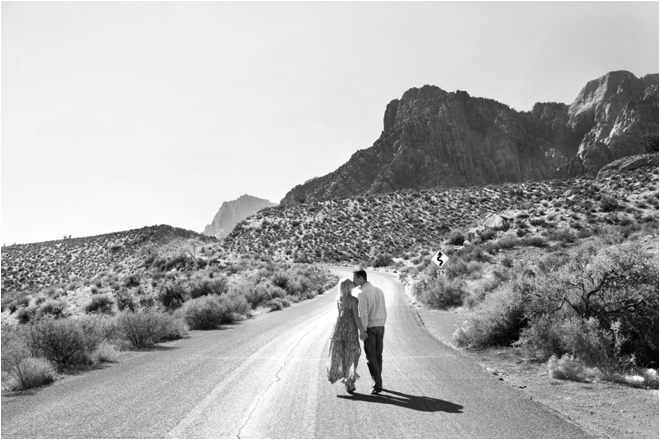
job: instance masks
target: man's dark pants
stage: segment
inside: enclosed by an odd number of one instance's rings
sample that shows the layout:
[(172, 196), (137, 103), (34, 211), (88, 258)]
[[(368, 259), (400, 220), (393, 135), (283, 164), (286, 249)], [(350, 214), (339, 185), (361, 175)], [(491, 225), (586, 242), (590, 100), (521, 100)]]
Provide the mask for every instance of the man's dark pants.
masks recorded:
[(364, 341), (364, 349), (367, 360), (367, 365), (374, 383), (374, 390), (382, 390), (382, 379), (381, 375), (382, 369), (382, 354), (383, 350), (384, 326), (372, 327), (367, 328), (367, 337)]

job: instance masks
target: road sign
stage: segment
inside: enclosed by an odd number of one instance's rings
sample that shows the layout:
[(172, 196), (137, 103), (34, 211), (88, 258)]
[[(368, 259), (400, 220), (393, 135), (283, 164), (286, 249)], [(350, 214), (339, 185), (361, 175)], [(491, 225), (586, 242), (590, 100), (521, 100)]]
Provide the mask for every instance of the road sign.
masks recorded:
[(431, 259), (432, 262), (436, 264), (440, 268), (442, 268), (446, 263), (449, 259), (449, 257), (444, 254), (440, 251), (438, 251)]
[(438, 279), (443, 278), (447, 277), (446, 276), (446, 274), (444, 270), (438, 270), (437, 273), (437, 277)]

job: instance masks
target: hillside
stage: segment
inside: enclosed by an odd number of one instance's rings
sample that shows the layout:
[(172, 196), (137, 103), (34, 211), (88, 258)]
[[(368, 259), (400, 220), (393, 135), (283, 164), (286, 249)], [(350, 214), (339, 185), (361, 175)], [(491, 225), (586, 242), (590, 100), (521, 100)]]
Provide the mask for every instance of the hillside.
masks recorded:
[[(437, 87), (428, 85), (406, 91), (401, 98), (390, 101), (385, 110), (383, 132), (371, 147), (356, 152), (348, 161), (333, 172), (295, 187), (280, 202), (287, 205), (392, 192), (407, 189), (416, 190), (478, 186), (573, 177), (594, 177), (603, 166), (622, 157), (657, 151), (658, 117), (658, 74), (636, 78), (631, 72), (617, 71), (587, 83), (572, 104), (552, 103), (537, 103), (530, 112), (518, 112), (504, 104), (490, 99), (472, 97), (466, 91), (447, 92)], [(655, 136), (655, 143), (646, 141), (647, 136)]]
[(635, 224), (657, 221), (658, 209), (658, 154), (641, 155), (642, 164), (653, 164), (631, 169), (612, 167), (598, 179), (578, 178), (439, 190), (407, 191), (314, 202), (309, 204), (268, 208), (241, 222), (221, 244), (226, 250), (245, 255), (270, 255), (277, 259), (354, 264), (361, 261), (372, 262), (380, 253), (403, 258), (422, 250), (434, 250), (442, 247), (450, 232), (456, 229), (464, 231), (477, 227), (492, 214), (500, 214), (509, 228), (508, 234), (531, 236), (565, 228), (583, 236), (602, 224)]
[(201, 243), (213, 243), (216, 239), (190, 231), (165, 225), (159, 225), (137, 229), (94, 236), (8, 246), (2, 247), (2, 292), (15, 291), (71, 282), (78, 279), (89, 279), (103, 272), (130, 272), (141, 266), (147, 254), (157, 252), (164, 253), (171, 249), (175, 249), (192, 239)]

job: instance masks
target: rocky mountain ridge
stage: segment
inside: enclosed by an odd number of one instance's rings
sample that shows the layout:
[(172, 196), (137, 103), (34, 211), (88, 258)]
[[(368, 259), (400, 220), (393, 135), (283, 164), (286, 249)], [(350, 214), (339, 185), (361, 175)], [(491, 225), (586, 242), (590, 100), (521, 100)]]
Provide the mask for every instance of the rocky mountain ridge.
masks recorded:
[(472, 97), (465, 91), (447, 92), (433, 85), (410, 89), (387, 105), (384, 116), (384, 130), (372, 147), (357, 152), (343, 165), (333, 172), (295, 187), (280, 201), (285, 206), (353, 196), (386, 193), (404, 189), (420, 190), (424, 189), (480, 186), (510, 182), (515, 183), (548, 179), (585, 176), (594, 177), (603, 166), (621, 157), (647, 152), (642, 141), (644, 136), (658, 135), (658, 73), (637, 78), (630, 72), (617, 70), (587, 84), (570, 105), (559, 103), (536, 103), (531, 112), (518, 112), (503, 104), (489, 99)]
[(236, 224), (264, 208), (277, 205), (265, 199), (262, 199), (245, 194), (235, 200), (227, 202), (223, 202), (219, 210), (214, 217), (211, 224), (207, 225), (202, 233), (205, 235), (213, 236), (219, 239), (226, 237), (232, 231)]

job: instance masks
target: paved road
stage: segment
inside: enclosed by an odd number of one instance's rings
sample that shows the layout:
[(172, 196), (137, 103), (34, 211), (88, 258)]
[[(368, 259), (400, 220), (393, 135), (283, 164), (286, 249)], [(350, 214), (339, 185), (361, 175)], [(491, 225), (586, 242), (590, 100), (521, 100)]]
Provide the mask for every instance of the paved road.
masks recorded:
[[(341, 384), (330, 385), (325, 374), (329, 335), (336, 316), (334, 301), (335, 290), (308, 301), (216, 331), (192, 332), (189, 338), (164, 344), (157, 350), (126, 353), (121, 362), (65, 379), (45, 388), (2, 399), (2, 437), (41, 438), (226, 438), (564, 438), (585, 438), (588, 434), (494, 377), (430, 336), (418, 320), (399, 284), (390, 275), (374, 273), (369, 278), (385, 291), (389, 315), (385, 337), (384, 364), (384, 392), (380, 397), (368, 394), (371, 384), (363, 356), (358, 371), (361, 376), (355, 396), (346, 394)], [(349, 269), (332, 269), (339, 275), (350, 276)]]

